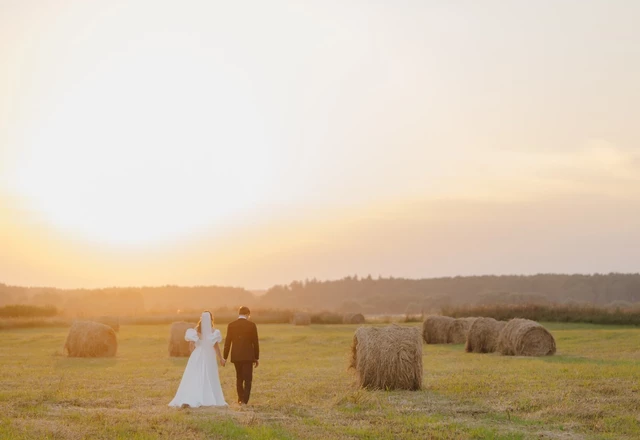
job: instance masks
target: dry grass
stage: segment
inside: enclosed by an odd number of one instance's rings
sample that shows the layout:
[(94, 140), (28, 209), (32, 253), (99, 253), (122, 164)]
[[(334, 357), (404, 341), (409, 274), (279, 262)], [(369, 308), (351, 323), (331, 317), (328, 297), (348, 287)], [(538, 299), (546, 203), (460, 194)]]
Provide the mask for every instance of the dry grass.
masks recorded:
[(492, 318), (481, 317), (476, 319), (470, 327), (465, 347), (465, 352), (482, 353), (492, 353), (496, 351), (499, 336), (501, 331), (507, 323), (503, 321), (497, 321)]
[(355, 369), (358, 379), (358, 385), (364, 388), (388, 390), (400, 389), (405, 390), (419, 390), (422, 386), (423, 367), (422, 358), (422, 339), (418, 329), (411, 327), (403, 327), (396, 325), (391, 325), (384, 327), (361, 327), (357, 329), (353, 338), (350, 367)]
[(112, 328), (104, 324), (91, 321), (75, 321), (70, 328), (64, 347), (64, 349), (70, 357), (112, 357), (116, 355), (118, 344), (115, 332)]
[(167, 407), (177, 388), (187, 360), (167, 356), (167, 325), (121, 326), (116, 358), (68, 358), (60, 355), (68, 331), (63, 328), (18, 329), (0, 332), (0, 439), (135, 439), (140, 440), (163, 439), (301, 439), (308, 440), (354, 439), (487, 439), (510, 440), (594, 439), (627, 440), (640, 438), (638, 411), (640, 401), (640, 329), (569, 324), (548, 324), (559, 346), (557, 356), (533, 358), (466, 354), (460, 345), (423, 345), (423, 391), (368, 391), (357, 388), (347, 366), (355, 327), (346, 325), (294, 327), (288, 324), (259, 326), (262, 362), (255, 372), (251, 404), (241, 409), (235, 402), (235, 371), (231, 365), (220, 369), (223, 392), (232, 406), (227, 410), (209, 408), (178, 410)]
[(504, 355), (531, 356), (543, 356), (556, 354), (556, 345), (555, 340), (549, 331), (538, 323), (530, 320), (517, 318), (509, 321), (500, 332), (497, 350)]
[(451, 327), (455, 321), (455, 319), (447, 316), (431, 315), (426, 317), (423, 326), (422, 334), (424, 341), (428, 344), (445, 344), (449, 342), (449, 334)]
[(188, 357), (191, 353), (191, 348), (189, 342), (185, 340), (185, 333), (190, 328), (195, 328), (197, 324), (182, 321), (172, 323), (170, 327), (169, 333), (168, 350), (169, 356), (176, 357)]

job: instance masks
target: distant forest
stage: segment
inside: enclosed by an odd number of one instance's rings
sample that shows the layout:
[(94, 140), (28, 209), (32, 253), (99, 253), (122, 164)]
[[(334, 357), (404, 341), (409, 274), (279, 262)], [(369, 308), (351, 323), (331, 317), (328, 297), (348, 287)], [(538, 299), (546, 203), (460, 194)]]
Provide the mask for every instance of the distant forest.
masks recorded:
[(542, 304), (551, 303), (574, 304), (593, 304), (618, 308), (640, 307), (640, 274), (611, 273), (588, 275), (543, 274), (528, 276), (475, 276), (419, 279), (358, 277), (354, 276), (332, 281), (309, 280), (274, 286), (258, 297), (244, 288), (212, 286), (182, 287), (176, 286), (64, 290), (65, 289), (0, 285), (0, 306), (19, 304), (54, 306), (66, 315), (73, 316), (160, 314), (193, 311), (205, 309), (217, 310), (233, 308), (242, 305), (263, 309), (293, 309), (313, 311), (360, 312), (366, 314), (415, 314), (436, 312), (446, 307), (501, 304)]

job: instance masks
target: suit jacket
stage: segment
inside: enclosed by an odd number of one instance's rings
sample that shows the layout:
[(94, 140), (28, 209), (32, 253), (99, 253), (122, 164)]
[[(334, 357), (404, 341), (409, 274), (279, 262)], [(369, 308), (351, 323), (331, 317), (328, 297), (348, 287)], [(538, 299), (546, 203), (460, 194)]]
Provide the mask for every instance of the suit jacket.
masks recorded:
[(255, 361), (259, 359), (259, 344), (256, 324), (244, 318), (239, 318), (228, 325), (224, 348), (223, 358), (226, 360), (231, 349), (231, 362)]

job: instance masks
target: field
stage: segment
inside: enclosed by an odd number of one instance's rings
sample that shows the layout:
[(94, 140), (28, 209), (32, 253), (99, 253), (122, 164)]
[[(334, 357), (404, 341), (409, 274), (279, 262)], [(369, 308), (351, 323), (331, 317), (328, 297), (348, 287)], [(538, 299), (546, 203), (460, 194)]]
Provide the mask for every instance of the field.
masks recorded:
[(167, 356), (168, 325), (121, 326), (117, 358), (109, 359), (70, 359), (61, 354), (67, 330), (62, 328), (0, 330), (0, 439), (153, 439), (160, 438), (193, 439), (227, 438), (236, 439), (326, 439), (330, 438), (377, 439), (425, 438), (458, 439), (476, 438), (517, 439), (541, 438), (572, 439), (580, 438), (623, 439), (640, 438), (640, 328), (568, 324), (546, 324), (557, 339), (558, 355), (545, 358), (512, 358), (495, 355), (465, 354), (461, 345), (424, 346), (424, 390), (420, 392), (371, 392), (355, 389), (353, 374), (347, 370), (349, 349), (355, 326), (334, 325), (299, 327), (284, 325), (260, 325), (261, 366), (256, 370), (251, 405), (240, 409), (235, 403), (234, 369), (231, 365), (221, 369), (221, 378), (229, 409), (171, 409), (166, 406), (176, 390), (187, 359), (174, 359)]

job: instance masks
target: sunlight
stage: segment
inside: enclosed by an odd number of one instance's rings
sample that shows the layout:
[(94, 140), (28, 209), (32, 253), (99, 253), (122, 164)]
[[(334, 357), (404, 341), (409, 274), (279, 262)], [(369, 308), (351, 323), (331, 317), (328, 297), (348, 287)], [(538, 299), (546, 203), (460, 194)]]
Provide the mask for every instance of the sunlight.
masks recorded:
[(201, 61), (197, 53), (173, 54), (170, 62), (158, 53), (132, 50), (107, 59), (98, 70), (72, 74), (73, 64), (67, 68), (70, 78), (55, 83), (40, 106), (39, 116), (25, 128), (25, 144), (11, 178), (12, 188), (33, 211), (58, 228), (93, 241), (127, 245), (172, 240), (205, 227), (217, 227), (234, 221), (235, 217), (265, 197), (273, 171), (269, 146), (255, 105), (242, 76), (222, 64)]

